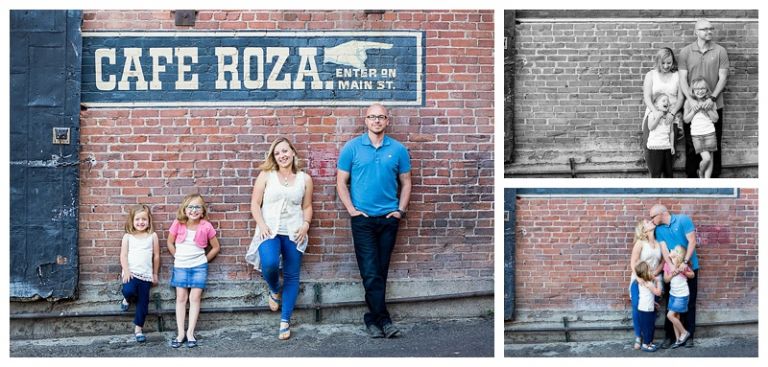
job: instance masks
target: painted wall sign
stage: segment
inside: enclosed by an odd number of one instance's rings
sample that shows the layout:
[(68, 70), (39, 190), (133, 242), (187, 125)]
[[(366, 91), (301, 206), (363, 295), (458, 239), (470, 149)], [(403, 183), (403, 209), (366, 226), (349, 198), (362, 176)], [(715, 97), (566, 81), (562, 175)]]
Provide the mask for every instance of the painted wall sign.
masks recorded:
[(89, 107), (190, 107), (223, 106), (364, 106), (382, 100), (392, 106), (423, 106), (425, 99), (424, 61), (425, 57), (424, 32), (372, 31), (308, 32), (83, 32), (82, 103)]
[(517, 195), (527, 197), (713, 197), (738, 198), (738, 189), (734, 188), (522, 188), (517, 190)]

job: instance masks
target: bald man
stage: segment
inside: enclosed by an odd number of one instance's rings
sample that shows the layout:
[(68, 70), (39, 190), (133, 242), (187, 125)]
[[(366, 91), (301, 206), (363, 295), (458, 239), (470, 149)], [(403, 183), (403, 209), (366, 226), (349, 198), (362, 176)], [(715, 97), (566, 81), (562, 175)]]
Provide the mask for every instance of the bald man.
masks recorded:
[[(713, 155), (713, 169), (711, 177), (719, 177), (721, 172), (721, 146), (723, 127), (723, 94), (729, 74), (729, 60), (727, 52), (723, 47), (712, 41), (715, 28), (707, 19), (700, 19), (696, 22), (694, 31), (697, 38), (694, 42), (683, 48), (680, 52), (678, 60), (679, 82), (681, 88), (687, 99), (691, 99), (690, 81), (703, 76), (711, 90), (711, 102), (707, 102), (703, 108), (708, 109), (715, 103), (719, 118), (714, 124), (717, 143), (717, 150)], [(698, 178), (697, 169), (699, 168), (700, 156), (695, 153), (691, 136), (691, 123), (683, 124), (686, 148), (686, 174), (688, 178)]]
[(411, 193), (411, 164), (407, 149), (403, 144), (385, 134), (390, 121), (387, 109), (382, 104), (373, 104), (367, 109), (365, 117), (366, 132), (346, 143), (340, 152), (337, 167), (337, 194), (350, 216), (351, 227), (356, 258), (365, 291), (365, 300), (369, 311), (363, 316), (366, 330), (371, 338), (390, 338), (398, 335), (400, 331), (392, 322), (385, 301), (388, 270), (391, 254), (394, 248), (400, 220), (405, 217)]
[[(689, 293), (688, 311), (679, 316), (690, 336), (684, 344), (687, 347), (692, 347), (695, 328), (695, 318), (699, 264), (696, 248), (696, 238), (695, 227), (690, 217), (683, 214), (671, 214), (664, 205), (656, 204), (650, 209), (650, 219), (656, 225), (655, 234), (656, 241), (661, 244), (663, 259), (671, 268), (681, 272), (688, 265), (694, 272), (694, 277), (688, 280)], [(665, 338), (661, 348), (668, 348), (675, 344), (676, 338), (673, 326), (669, 319), (665, 317)], [(669, 251), (680, 245), (686, 249), (684, 261), (679, 267), (675, 267), (669, 256)], [(664, 298), (668, 305), (669, 297), (669, 287), (665, 287)]]

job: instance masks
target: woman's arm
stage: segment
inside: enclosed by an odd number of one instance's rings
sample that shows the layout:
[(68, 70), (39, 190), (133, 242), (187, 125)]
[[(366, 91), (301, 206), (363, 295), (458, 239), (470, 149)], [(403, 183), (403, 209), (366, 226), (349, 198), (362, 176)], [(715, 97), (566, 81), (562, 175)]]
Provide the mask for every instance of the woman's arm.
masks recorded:
[(652, 76), (653, 70), (645, 75), (643, 87), (643, 94), (644, 98), (643, 99), (647, 108), (652, 112), (659, 112), (656, 108), (653, 103), (653, 98), (652, 94), (653, 84)]
[(631, 255), (629, 266), (629, 269), (631, 273), (635, 273), (635, 267), (637, 266), (642, 248), (642, 244), (638, 240), (634, 245), (632, 250)]
[(690, 123), (692, 119), (696, 112), (692, 102), (686, 99), (684, 109), (683, 121), (687, 123)]
[(303, 222), (299, 228), (296, 233), (296, 242), (299, 243), (303, 242), (307, 237), (307, 235), (313, 215), (312, 201), (313, 187), (313, 181), (309, 175), (305, 174), (305, 188), (303, 197), (302, 202), (302, 208)]
[(671, 114), (674, 115), (681, 110), (685, 101), (685, 96), (681, 89), (678, 86), (678, 89), (677, 98), (675, 103), (670, 109)]
[(254, 185), (251, 201), (251, 213), (253, 218), (256, 222), (259, 229), (261, 239), (271, 238), (272, 236), (271, 230), (264, 221), (261, 209), (268, 173), (263, 171), (259, 173), (259, 174)]

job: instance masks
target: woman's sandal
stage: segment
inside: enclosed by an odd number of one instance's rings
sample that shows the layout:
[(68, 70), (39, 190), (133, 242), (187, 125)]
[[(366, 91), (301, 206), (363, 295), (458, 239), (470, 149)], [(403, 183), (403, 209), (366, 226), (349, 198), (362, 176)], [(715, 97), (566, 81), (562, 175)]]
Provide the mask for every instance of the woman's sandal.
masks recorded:
[(281, 303), (281, 299), (276, 297), (276, 295), (275, 295), (270, 292), (268, 301), (269, 307), (270, 310), (274, 312), (279, 310), (280, 305)]
[(279, 332), (278, 339), (282, 340), (286, 340), (290, 338), (291, 334), (290, 330), (290, 326), (288, 325), (289, 326), (279, 328)]

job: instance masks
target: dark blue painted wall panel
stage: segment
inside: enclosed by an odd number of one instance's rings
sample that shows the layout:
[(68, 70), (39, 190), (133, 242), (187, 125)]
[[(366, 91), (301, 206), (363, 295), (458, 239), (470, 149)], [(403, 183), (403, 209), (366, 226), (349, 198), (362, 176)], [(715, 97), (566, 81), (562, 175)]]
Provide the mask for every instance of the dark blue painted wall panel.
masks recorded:
[[(12, 299), (44, 299), (54, 300), (72, 298), (77, 294), (78, 272), (78, 250), (79, 128), (82, 40), (80, 32), (81, 11), (11, 11), (11, 122), (10, 203), (12, 215), (10, 222), (10, 295)], [(53, 127), (70, 128), (70, 144), (53, 145)]]

